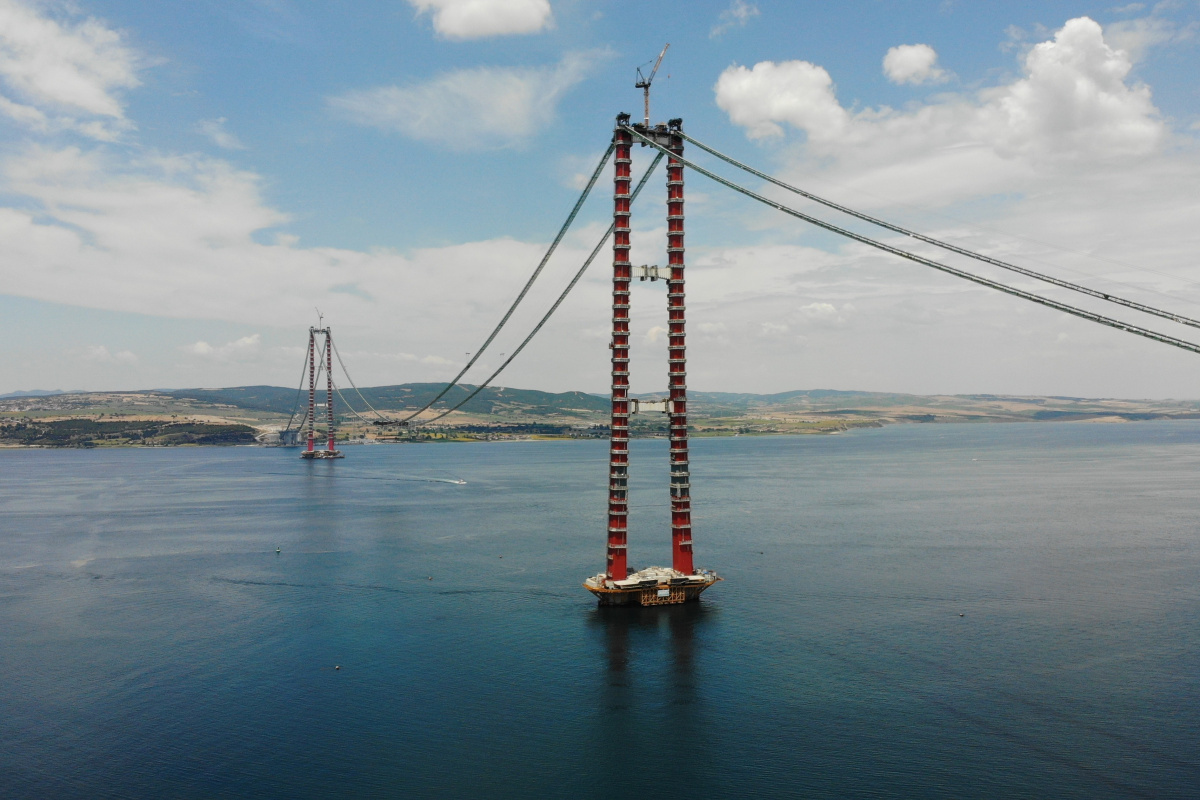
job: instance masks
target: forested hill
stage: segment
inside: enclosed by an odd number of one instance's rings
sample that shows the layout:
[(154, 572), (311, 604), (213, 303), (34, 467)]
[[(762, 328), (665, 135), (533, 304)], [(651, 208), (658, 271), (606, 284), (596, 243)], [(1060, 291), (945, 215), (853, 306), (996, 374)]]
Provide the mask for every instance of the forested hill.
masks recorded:
[[(803, 421), (838, 419), (888, 422), (997, 422), (1105, 419), (1110, 421), (1200, 417), (1200, 402), (1189, 400), (1137, 400), (1044, 396), (970, 395), (918, 395), (864, 391), (798, 390), (771, 394), (689, 391), (689, 418), (695, 420), (765, 419)], [(0, 399), (0, 416), (17, 416), (30, 413), (70, 415), (105, 413), (144, 415), (200, 414), (239, 422), (239, 415), (261, 422), (305, 411), (308, 393), (275, 386), (243, 386), (239, 387), (117, 392), (27, 394), (23, 397)], [(462, 411), (478, 419), (539, 421), (542, 417), (599, 424), (605, 421), (610, 407), (607, 395), (575, 391), (558, 393), (489, 386), (463, 406)], [(335, 411), (345, 418), (347, 404), (357, 413), (368, 416), (368, 404), (391, 418), (422, 407), (442, 389), (444, 384), (412, 383), (362, 388), (361, 396), (352, 387), (335, 394)], [(436, 411), (450, 408), (475, 389), (474, 385), (454, 386), (435, 406)], [(665, 396), (665, 392), (635, 394), (641, 398)], [(317, 392), (317, 402), (324, 405), (325, 391)]]
[[(602, 412), (609, 408), (608, 398), (581, 392), (550, 393), (534, 390), (488, 387), (463, 406), (463, 411), (486, 414), (500, 413), (506, 410), (519, 410), (525, 413)], [(211, 389), (188, 389), (158, 393), (182, 400), (195, 400), (206, 403), (223, 404), (240, 408), (288, 414), (298, 406), (302, 411), (307, 401), (307, 393), (270, 385)], [(379, 411), (402, 411), (420, 408), (435, 397), (445, 384), (425, 383), (361, 388), (361, 396), (353, 388), (335, 391), (335, 408), (344, 403), (360, 413), (367, 413), (367, 403)], [(456, 385), (438, 403), (438, 409), (455, 405), (477, 387), (470, 385)], [(317, 392), (317, 403), (324, 403), (325, 391)]]

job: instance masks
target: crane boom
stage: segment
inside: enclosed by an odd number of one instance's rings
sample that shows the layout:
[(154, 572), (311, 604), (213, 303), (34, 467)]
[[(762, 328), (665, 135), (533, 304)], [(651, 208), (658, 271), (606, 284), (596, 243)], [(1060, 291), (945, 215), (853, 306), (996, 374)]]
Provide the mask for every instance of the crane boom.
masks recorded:
[(635, 88), (642, 88), (644, 92), (644, 105), (645, 123), (648, 127), (650, 123), (649, 104), (649, 94), (651, 85), (654, 78), (670, 45), (667, 42), (659, 55), (648, 77), (643, 78), (640, 66), (637, 71), (638, 79), (635, 84)]

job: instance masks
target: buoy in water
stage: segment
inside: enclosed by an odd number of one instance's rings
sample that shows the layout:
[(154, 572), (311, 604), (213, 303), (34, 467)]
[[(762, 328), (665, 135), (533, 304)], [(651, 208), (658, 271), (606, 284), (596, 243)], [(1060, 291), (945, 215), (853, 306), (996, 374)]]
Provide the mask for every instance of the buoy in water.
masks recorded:
[(282, 551), (281, 550), (279, 547), (277, 547), (275, 552), (278, 554)]
[(340, 665), (335, 665), (334, 669), (337, 670), (341, 670)]

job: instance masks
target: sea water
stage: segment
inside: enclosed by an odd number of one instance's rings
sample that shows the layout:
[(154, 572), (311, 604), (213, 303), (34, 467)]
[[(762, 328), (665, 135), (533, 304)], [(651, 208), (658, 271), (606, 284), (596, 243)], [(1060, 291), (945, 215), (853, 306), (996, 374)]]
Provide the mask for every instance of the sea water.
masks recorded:
[[(604, 567), (607, 452), (602, 440), (346, 447), (346, 460), (307, 462), (293, 449), (234, 448), (0, 451), (0, 796), (7, 798), (429, 798), (454, 797), (1153, 798), (1200, 798), (1200, 423), (1147, 422), (1132, 424), (911, 425), (832, 436), (698, 439), (692, 447), (696, 563), (726, 577), (693, 606), (601, 609), (579, 583)], [(666, 441), (633, 441), (630, 561), (636, 567), (670, 563)]]

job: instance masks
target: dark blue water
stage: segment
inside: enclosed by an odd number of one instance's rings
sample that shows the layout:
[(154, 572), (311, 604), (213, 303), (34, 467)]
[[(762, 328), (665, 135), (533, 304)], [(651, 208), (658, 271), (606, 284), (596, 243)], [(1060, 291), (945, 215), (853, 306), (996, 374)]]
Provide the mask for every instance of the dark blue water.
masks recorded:
[[(339, 463), (302, 463), (293, 449), (0, 451), (0, 796), (18, 798), (189, 798), (738, 796), (828, 798), (1200, 798), (1200, 423), (1177, 423), (893, 427), (833, 437), (708, 439), (694, 442), (696, 560), (726, 576), (697, 607), (599, 610), (579, 583), (604, 564), (605, 442), (358, 447)], [(634, 441), (631, 561), (637, 567), (668, 562), (665, 441)]]

